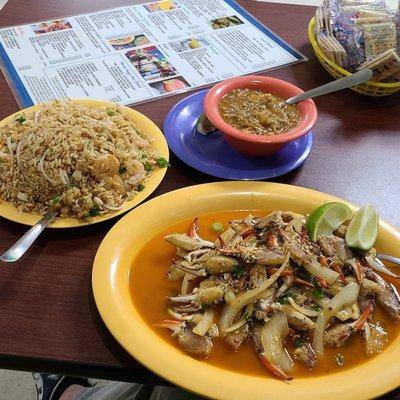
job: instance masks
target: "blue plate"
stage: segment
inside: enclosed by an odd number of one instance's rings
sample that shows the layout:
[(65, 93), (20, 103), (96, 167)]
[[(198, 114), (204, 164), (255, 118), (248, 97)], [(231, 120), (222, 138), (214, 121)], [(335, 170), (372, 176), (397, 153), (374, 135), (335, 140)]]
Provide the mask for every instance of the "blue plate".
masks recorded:
[(200, 171), (216, 177), (232, 180), (256, 180), (274, 178), (292, 171), (304, 162), (310, 152), (313, 142), (313, 133), (311, 132), (291, 142), (275, 155), (266, 157), (256, 157), (248, 158), (240, 154), (230, 147), (218, 130), (206, 136), (196, 133), (195, 128), (196, 121), (203, 111), (203, 100), (208, 90), (203, 90), (187, 97), (175, 105), (168, 114), (164, 122), (164, 133), (170, 148), (175, 155), (187, 164)]

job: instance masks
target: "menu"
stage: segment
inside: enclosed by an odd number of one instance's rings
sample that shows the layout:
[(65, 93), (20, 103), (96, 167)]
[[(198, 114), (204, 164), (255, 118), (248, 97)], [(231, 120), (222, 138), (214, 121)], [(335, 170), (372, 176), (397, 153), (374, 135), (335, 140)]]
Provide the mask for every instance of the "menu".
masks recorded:
[(291, 47), (232, 0), (166, 0), (109, 9), (102, 11), (0, 29), (0, 57), (2, 70), (21, 108), (55, 99), (76, 98), (91, 98), (107, 100), (126, 105), (133, 104), (204, 86), (230, 77), (264, 71), (304, 60), (304, 56)]

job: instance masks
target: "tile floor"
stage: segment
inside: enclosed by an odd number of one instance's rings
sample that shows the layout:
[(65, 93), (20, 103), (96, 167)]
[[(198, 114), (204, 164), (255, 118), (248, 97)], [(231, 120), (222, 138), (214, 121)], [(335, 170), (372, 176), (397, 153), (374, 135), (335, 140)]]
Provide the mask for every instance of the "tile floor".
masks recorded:
[(34, 382), (31, 373), (5, 370), (0, 370), (0, 400), (36, 400), (36, 392)]

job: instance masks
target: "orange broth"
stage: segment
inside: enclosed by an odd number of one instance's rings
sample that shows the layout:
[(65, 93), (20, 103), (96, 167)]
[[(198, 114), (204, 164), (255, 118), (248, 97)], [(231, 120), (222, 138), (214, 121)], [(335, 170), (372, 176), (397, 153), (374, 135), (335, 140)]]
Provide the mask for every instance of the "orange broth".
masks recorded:
[[(142, 247), (133, 263), (130, 276), (130, 288), (133, 301), (142, 318), (151, 326), (158, 321), (171, 318), (166, 311), (168, 305), (165, 298), (166, 296), (179, 293), (181, 282), (168, 281), (166, 277), (169, 267), (176, 256), (174, 247), (164, 241), (163, 237), (167, 234), (177, 232), (188, 232), (192, 219), (180, 222), (158, 233)], [(319, 359), (316, 367), (311, 370), (300, 362), (296, 362), (291, 374), (295, 377), (308, 377), (328, 374), (353, 367), (375, 356), (367, 355), (361, 334), (355, 334), (347, 341), (345, 345), (337, 349), (325, 347), (325, 356)], [(246, 374), (264, 376), (268, 373), (262, 365), (251, 343), (244, 342), (237, 352), (233, 351), (223, 338), (213, 338), (214, 346), (210, 356), (203, 361), (222, 368)], [(250, 214), (257, 216), (267, 215), (267, 211), (230, 211), (203, 215), (199, 216), (200, 235), (204, 238), (212, 241), (216, 239), (216, 234), (211, 228), (212, 222), (222, 222), (225, 227), (229, 220), (243, 218)], [(372, 324), (378, 321), (387, 333), (386, 342), (390, 342), (398, 333), (398, 326), (389, 315), (378, 306), (374, 314)], [(171, 333), (168, 329), (160, 328), (154, 328), (155, 332), (171, 345), (178, 346), (176, 340), (171, 337)], [(342, 367), (338, 365), (335, 358), (338, 354), (342, 355), (344, 363)], [(398, 289), (398, 283), (385, 277), (388, 282), (395, 283)], [(289, 343), (287, 348), (291, 350)]]

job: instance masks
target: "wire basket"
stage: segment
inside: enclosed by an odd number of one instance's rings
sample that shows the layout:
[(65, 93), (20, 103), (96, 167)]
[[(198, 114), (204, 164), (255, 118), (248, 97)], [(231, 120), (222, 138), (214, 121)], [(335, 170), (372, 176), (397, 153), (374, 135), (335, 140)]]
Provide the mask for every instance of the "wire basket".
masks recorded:
[[(351, 73), (339, 66), (325, 55), (317, 43), (315, 32), (315, 21), (313, 17), (310, 21), (308, 29), (308, 37), (318, 60), (321, 64), (334, 78), (339, 79), (343, 77), (351, 75)], [(390, 95), (400, 90), (400, 82), (390, 83), (384, 83), (372, 81), (367, 81), (365, 83), (351, 87), (350, 89), (367, 96), (380, 97)]]

